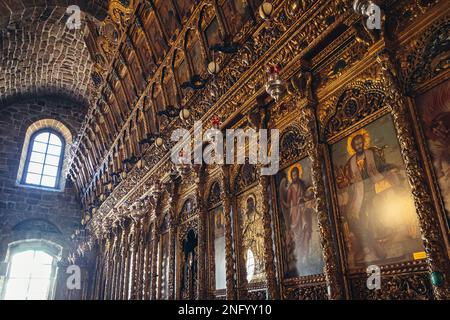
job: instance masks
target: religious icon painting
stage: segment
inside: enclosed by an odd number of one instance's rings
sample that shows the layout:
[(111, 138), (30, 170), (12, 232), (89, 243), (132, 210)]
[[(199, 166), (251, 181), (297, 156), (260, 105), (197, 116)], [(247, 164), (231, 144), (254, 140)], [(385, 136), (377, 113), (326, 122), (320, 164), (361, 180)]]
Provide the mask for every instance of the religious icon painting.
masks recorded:
[(306, 158), (282, 170), (276, 175), (277, 201), (281, 235), (281, 239), (284, 270), (284, 275), (286, 279), (321, 274), (324, 266), (318, 226), (318, 219), (316, 209), (316, 203), (312, 189), (311, 170), (311, 162), (309, 158)]
[(381, 265), (397, 263), (423, 258), (423, 250), (417, 216), (410, 188), (407, 182), (406, 174), (395, 129), (390, 115), (385, 115), (366, 126), (354, 132), (331, 146), (331, 155), (337, 192), (338, 204), (343, 236), (346, 245), (347, 261), (350, 270), (374, 265)]
[(450, 143), (450, 79), (440, 85), (428, 91), (417, 99), (417, 108), (421, 119), (428, 148), (430, 152), (432, 162), (445, 209), (446, 212), (448, 225), (450, 226), (450, 151), (449, 147)]
[(262, 200), (259, 192), (254, 194), (252, 190), (239, 196), (238, 198), (239, 208), (238, 206), (241, 227), (242, 245), (244, 264), (248, 283), (258, 283), (266, 280), (264, 250), (264, 229), (262, 211), (260, 204)]

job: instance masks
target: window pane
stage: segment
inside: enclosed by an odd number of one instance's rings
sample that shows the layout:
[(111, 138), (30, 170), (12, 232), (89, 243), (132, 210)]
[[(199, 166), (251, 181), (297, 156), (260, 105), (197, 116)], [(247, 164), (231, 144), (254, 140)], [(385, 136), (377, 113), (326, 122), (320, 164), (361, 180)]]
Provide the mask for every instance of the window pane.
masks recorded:
[(56, 134), (51, 134), (50, 137), (50, 141), (49, 143), (53, 145), (59, 146), (63, 146), (62, 145), (60, 138), (55, 135)]
[(28, 173), (26, 179), (26, 183), (29, 184), (35, 184), (39, 185), (40, 183), (41, 177), (42, 176), (38, 174)]
[(14, 263), (27, 263), (31, 260), (34, 259), (34, 251), (32, 250), (27, 250), (29, 251), (24, 251), (16, 254), (13, 256), (12, 261)]
[(48, 298), (49, 280), (49, 275), (51, 274), (48, 274), (48, 278), (44, 279), (31, 279), (29, 287), (27, 300), (45, 300)]
[[(12, 300), (40, 300), (47, 299), (52, 283), (54, 279), (51, 278), (53, 269), (53, 257), (46, 253), (47, 252), (28, 250), (30, 251), (21, 252), (12, 256), (10, 267), (9, 276), (6, 283), (6, 288), (5, 299)], [(15, 277), (12, 275), (17, 275), (21, 277)]]
[(43, 132), (45, 133), (42, 133), (36, 136), (34, 140), (40, 142), (47, 143), (49, 138), (49, 133), (47, 132)]
[(41, 264), (52, 264), (53, 260), (53, 257), (45, 252), (41, 251), (36, 251), (35, 254), (35, 262)]
[(31, 263), (29, 262), (33, 260), (34, 251), (26, 251), (14, 255), (12, 259), (12, 266), (14, 266), (15, 267), (10, 270), (10, 277), (15, 278), (28, 278), (30, 275), (29, 264)]
[(49, 176), (56, 177), (57, 175), (57, 173), (58, 167), (46, 165), (44, 168), (43, 174)]
[(56, 184), (56, 177), (43, 176), (42, 178), (41, 185), (42, 186), (54, 188)]
[(32, 152), (32, 154), (30, 158), (30, 162), (31, 161), (38, 163), (44, 163), (45, 158), (45, 154)]
[(46, 187), (56, 188), (56, 178), (60, 169), (60, 164), (63, 153), (63, 140), (55, 134), (48, 132), (44, 132), (35, 136), (34, 140), (32, 142), (32, 148), (30, 158), (27, 169), (25, 183)]
[(32, 270), (31, 269), (31, 274), (32, 278), (45, 278), (49, 276), (51, 274), (52, 266), (48, 264), (34, 264)]
[(43, 166), (43, 165), (38, 163), (32, 162), (30, 162), (28, 168), (28, 172), (32, 173), (41, 174), (42, 174)]
[(7, 283), (6, 293), (5, 296), (5, 300), (22, 300), (26, 298), (28, 289), (28, 279), (9, 279)]
[(31, 276), (31, 270), (30, 270), (28, 265), (24, 263), (16, 263), (18, 262), (14, 263), (14, 267), (10, 272), (10, 277), (15, 278), (27, 278)]
[(59, 166), (59, 163), (60, 157), (57, 156), (47, 155), (45, 162), (45, 164), (49, 165), (58, 166)]
[(53, 155), (60, 156), (61, 152), (61, 147), (52, 145), (49, 145), (48, 148), (47, 153)]
[(38, 142), (34, 142), (33, 147), (33, 151), (44, 153), (46, 152), (47, 148), (47, 144)]

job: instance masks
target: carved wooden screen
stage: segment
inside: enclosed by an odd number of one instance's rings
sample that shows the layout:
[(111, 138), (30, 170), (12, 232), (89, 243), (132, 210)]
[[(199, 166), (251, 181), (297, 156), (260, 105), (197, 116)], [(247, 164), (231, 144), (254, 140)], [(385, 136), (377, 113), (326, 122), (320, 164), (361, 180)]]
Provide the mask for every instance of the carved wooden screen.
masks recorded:
[(209, 270), (209, 286), (210, 290), (214, 296), (224, 296), (226, 287), (226, 274), (225, 251), (225, 218), (223, 208), (220, 197), (220, 188), (219, 183), (215, 182), (210, 189), (207, 203), (209, 220), (208, 237), (208, 249), (209, 254), (208, 258)]
[(152, 276), (151, 277), (153, 250), (152, 251), (154, 241), (153, 237), (154, 233), (153, 230), (154, 226), (152, 223), (148, 228), (145, 241), (144, 260), (144, 276), (143, 295), (145, 300), (148, 300), (150, 297), (151, 286)]
[(440, 208), (447, 222), (447, 227), (450, 231), (450, 155), (448, 147), (450, 143), (450, 137), (448, 133), (450, 132), (450, 80), (447, 81), (435, 87), (417, 98), (417, 107), (426, 142), (427, 148), (432, 165), (433, 170), (437, 180), (435, 187), (439, 194)]
[(169, 224), (167, 213), (164, 218), (160, 227), (160, 241), (159, 245), (158, 266), (158, 298), (163, 300), (168, 299), (169, 295), (168, 289), (169, 267)]
[(236, 237), (235, 237), (238, 260), (238, 283), (240, 294), (247, 295), (255, 295), (255, 298), (261, 298), (261, 293), (265, 298), (265, 293), (262, 293), (261, 288), (265, 288), (266, 282), (264, 245), (264, 233), (262, 205), (263, 201), (262, 197), (262, 193), (257, 186), (258, 173), (255, 165), (246, 164), (241, 166), (234, 183), (234, 191), (236, 196), (234, 205), (236, 214), (234, 218)]
[[(328, 141), (330, 161), (329, 166), (333, 179), (331, 183), (335, 193), (334, 202), (335, 214), (342, 246), (340, 250), (345, 262), (344, 267), (349, 277), (350, 293), (353, 298), (373, 298), (378, 295), (385, 298), (392, 298), (402, 290), (399, 283), (410, 283), (421, 287), (419, 295), (426, 299), (430, 294), (425, 274), (420, 273), (424, 268), (425, 256), (418, 219), (410, 186), (407, 181), (405, 166), (393, 119), (385, 102), (386, 97), (380, 84), (369, 81), (353, 83), (351, 88), (344, 90), (337, 101), (336, 112), (329, 120), (325, 130)], [(377, 291), (368, 289), (366, 273), (369, 266), (391, 270), (391, 288)], [(415, 275), (399, 275), (406, 270), (411, 271), (420, 271)], [(387, 279), (383, 276), (385, 287)]]
[(177, 291), (178, 299), (190, 300), (198, 298), (198, 265), (199, 261), (198, 252), (198, 210), (196, 202), (193, 198), (188, 198), (184, 203), (178, 218), (181, 223), (178, 230), (177, 256), (178, 260), (177, 264), (178, 268), (177, 275), (178, 290)]
[(276, 211), (275, 215), (278, 263), (283, 286), (283, 296), (287, 299), (295, 299), (300, 297), (295, 295), (299, 287), (308, 286), (314, 283), (324, 283), (323, 269), (324, 265), (323, 261), (315, 199), (313, 189), (311, 159), (307, 156), (306, 141), (301, 130), (294, 125), (286, 129), (281, 138), (280, 143), (281, 156), (279, 172), (273, 178), (274, 185), (273, 192)]

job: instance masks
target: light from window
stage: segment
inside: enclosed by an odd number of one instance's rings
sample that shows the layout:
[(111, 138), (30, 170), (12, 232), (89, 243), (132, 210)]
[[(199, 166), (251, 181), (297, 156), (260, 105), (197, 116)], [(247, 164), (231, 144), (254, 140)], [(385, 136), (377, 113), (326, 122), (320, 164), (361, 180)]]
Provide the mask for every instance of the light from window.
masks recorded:
[(246, 271), (247, 269), (247, 281), (250, 283), (252, 281), (255, 274), (255, 258), (253, 253), (251, 249), (248, 249), (247, 252)]
[(25, 183), (27, 184), (51, 188), (56, 188), (59, 174), (62, 150), (62, 141), (56, 134), (47, 131), (37, 134), (34, 138), (31, 145), (29, 160), (26, 175)]
[(11, 262), (4, 299), (7, 300), (44, 300), (49, 299), (49, 293), (51, 289), (54, 257), (42, 251), (29, 250), (23, 252), (17, 253), (12, 257)]

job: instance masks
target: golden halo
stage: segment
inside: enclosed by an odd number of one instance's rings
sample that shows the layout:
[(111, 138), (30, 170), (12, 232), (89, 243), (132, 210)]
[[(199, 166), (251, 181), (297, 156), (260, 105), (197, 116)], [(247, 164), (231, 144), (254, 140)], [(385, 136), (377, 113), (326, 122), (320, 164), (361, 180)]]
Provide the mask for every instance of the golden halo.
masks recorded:
[(287, 177), (289, 183), (292, 183), (291, 173), (294, 168), (297, 168), (299, 173), (299, 178), (302, 178), (303, 170), (302, 165), (301, 167), (300, 163), (297, 163), (288, 168)]
[(364, 140), (364, 148), (367, 149), (369, 148), (371, 141), (371, 139), (369, 134), (366, 129), (361, 129), (353, 133), (348, 137), (347, 144), (347, 150), (350, 156), (352, 156), (356, 153), (352, 146), (352, 140), (358, 135), (359, 135), (363, 136)]

